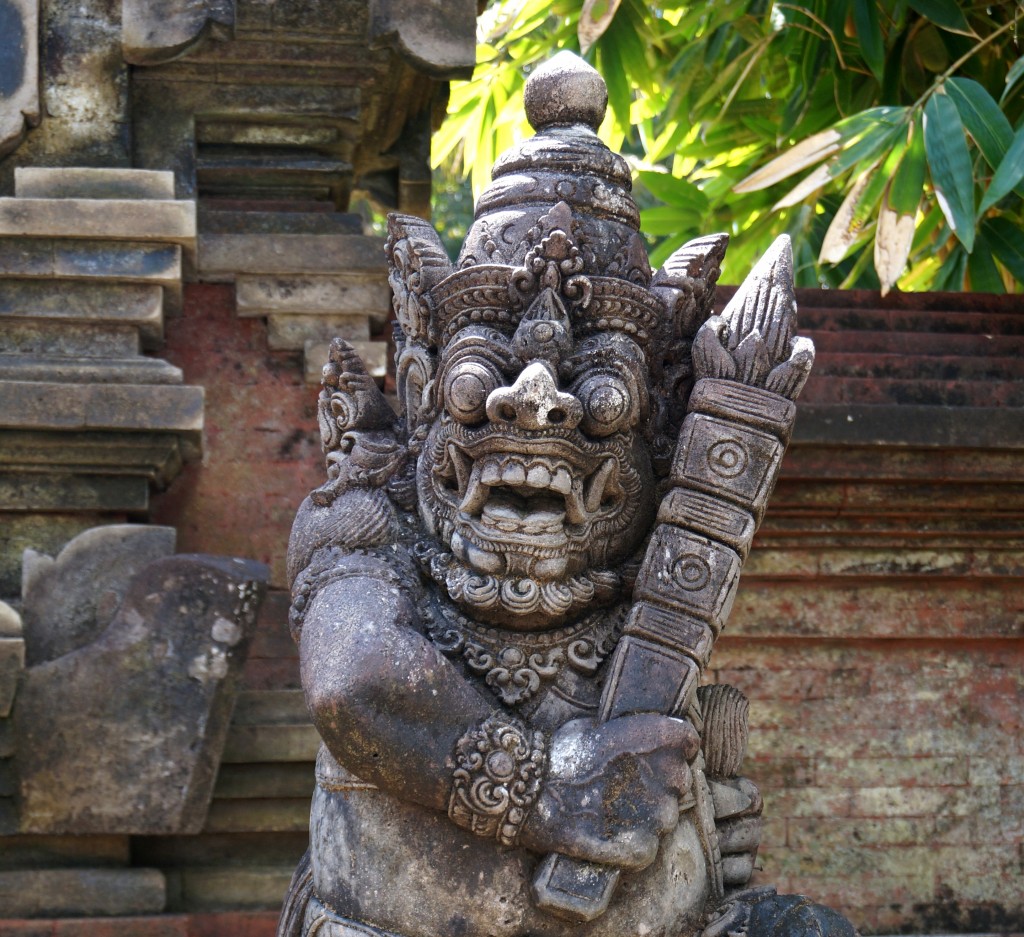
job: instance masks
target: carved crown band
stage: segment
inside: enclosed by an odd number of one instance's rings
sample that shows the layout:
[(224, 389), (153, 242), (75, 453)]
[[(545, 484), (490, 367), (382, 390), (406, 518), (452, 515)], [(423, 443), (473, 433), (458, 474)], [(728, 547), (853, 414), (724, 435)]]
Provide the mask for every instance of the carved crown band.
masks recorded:
[[(434, 331), (438, 345), (446, 345), (460, 329), (472, 325), (487, 325), (512, 335), (525, 312), (526, 306), (515, 284), (517, 272), (523, 268), (492, 264), (463, 268), (450, 275), (431, 291)], [(611, 330), (624, 332), (645, 348), (665, 336), (670, 327), (666, 305), (653, 291), (624, 279), (594, 276), (573, 278), (577, 283), (567, 280), (563, 296), (570, 314), (574, 334), (579, 338), (598, 332)], [(587, 289), (572, 290), (582, 282)]]
[(551, 171), (532, 170), (502, 176), (496, 179), (479, 198), (477, 208), (479, 214), (506, 209), (518, 209), (540, 204), (548, 207), (562, 200), (590, 216), (617, 221), (637, 230), (640, 222), (639, 213), (628, 188), (598, 176), (582, 176), (569, 170), (563, 173)]

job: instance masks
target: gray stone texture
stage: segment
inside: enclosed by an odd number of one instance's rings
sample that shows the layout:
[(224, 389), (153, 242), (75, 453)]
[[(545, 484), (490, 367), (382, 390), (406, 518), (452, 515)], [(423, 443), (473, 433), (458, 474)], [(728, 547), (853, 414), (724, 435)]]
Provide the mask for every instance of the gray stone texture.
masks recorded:
[(77, 536), (55, 557), (27, 550), (23, 561), (22, 606), (24, 629), (28, 636), (28, 662), (32, 666), (55, 659), (92, 642), (105, 630), (123, 601), (133, 577), (147, 565), (174, 553), (176, 534), (175, 528), (127, 524), (99, 527)]
[[(229, 720), (240, 667), (245, 658), (267, 575), (266, 566), (248, 561), (196, 555), (167, 557), (150, 563), (133, 576), (118, 607), (111, 588), (95, 595), (94, 604), (117, 607), (108, 627), (92, 641), (51, 661), (28, 667), (19, 690), (14, 719), (21, 800), (21, 830), (39, 833), (195, 833), (202, 829)], [(46, 570), (29, 570), (29, 584), (34, 592)]]
[(0, 905), (6, 917), (17, 918), (116, 916), (157, 914), (164, 910), (166, 902), (166, 885), (163, 873), (155, 869), (61, 869), (0, 871)]
[(4, 0), (0, 5), (0, 33), (4, 38), (4, 48), (0, 60), (0, 157), (15, 148), (21, 141), (29, 127), (38, 124), (40, 116), (38, 61), (39, 0)]

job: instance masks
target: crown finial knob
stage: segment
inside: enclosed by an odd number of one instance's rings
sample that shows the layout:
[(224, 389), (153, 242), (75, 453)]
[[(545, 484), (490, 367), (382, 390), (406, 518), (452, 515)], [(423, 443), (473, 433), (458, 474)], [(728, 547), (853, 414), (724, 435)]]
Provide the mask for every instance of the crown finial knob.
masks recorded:
[(526, 82), (524, 90), (524, 107), (531, 126), (538, 131), (550, 126), (561, 125), (584, 124), (596, 131), (604, 118), (608, 100), (606, 83), (598, 72), (577, 55), (569, 51), (563, 51), (535, 69)]

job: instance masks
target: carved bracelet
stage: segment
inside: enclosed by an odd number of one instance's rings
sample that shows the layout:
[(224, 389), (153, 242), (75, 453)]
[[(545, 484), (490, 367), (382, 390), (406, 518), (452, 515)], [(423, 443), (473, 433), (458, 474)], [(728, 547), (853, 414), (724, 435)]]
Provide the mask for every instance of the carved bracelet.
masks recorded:
[(449, 817), (458, 825), (482, 836), (495, 838), (504, 845), (513, 847), (538, 796), (546, 763), (546, 741), (542, 732), (528, 728), (523, 723), (495, 713), (471, 729), (457, 742), (455, 753), (456, 766), (448, 810)]

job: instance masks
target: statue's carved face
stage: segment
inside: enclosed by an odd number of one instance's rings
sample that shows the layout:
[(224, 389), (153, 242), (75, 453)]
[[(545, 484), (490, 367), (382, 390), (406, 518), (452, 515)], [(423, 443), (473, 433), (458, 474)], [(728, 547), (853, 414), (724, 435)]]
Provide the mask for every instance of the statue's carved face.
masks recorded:
[(627, 334), (609, 329), (574, 343), (570, 322), (560, 299), (548, 288), (534, 301), (513, 335), (475, 324), (459, 330), (443, 349), (434, 380), (438, 416), (425, 441), (417, 472), (421, 512), (430, 530), (451, 548), (455, 573), (448, 578), (451, 596), (480, 617), (525, 630), (548, 627), (592, 603), (609, 568), (635, 550), (650, 524), (654, 505), (654, 485), (649, 452), (642, 432), (649, 418), (648, 368), (643, 351)]

